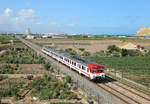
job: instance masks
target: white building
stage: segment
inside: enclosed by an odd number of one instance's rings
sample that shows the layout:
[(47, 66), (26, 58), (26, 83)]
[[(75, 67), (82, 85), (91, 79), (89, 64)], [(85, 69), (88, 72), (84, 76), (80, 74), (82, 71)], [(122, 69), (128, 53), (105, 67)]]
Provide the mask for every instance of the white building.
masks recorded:
[(32, 39), (36, 38), (32, 35), (28, 35), (27, 37), (26, 35), (26, 39)]

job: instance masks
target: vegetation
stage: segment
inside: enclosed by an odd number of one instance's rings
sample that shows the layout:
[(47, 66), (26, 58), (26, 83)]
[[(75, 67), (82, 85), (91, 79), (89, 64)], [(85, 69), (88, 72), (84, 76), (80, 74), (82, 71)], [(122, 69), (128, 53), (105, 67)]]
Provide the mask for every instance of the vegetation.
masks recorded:
[(71, 48), (69, 48), (64, 51), (71, 55), (77, 55), (77, 52)]
[(66, 81), (67, 83), (71, 83), (71, 77), (70, 76), (66, 76)]
[(130, 38), (130, 36), (124, 37), (120, 37), (107, 35), (103, 36), (102, 35), (100, 36), (89, 37), (85, 36), (74, 36), (73, 38), (76, 40), (123, 40), (121, 41), (126, 40), (131, 41), (129, 40), (133, 41), (135, 40), (138, 41), (143, 41), (143, 40), (135, 38)]
[(109, 53), (118, 52), (119, 52), (119, 48), (115, 45), (110, 45), (110, 47), (109, 45), (107, 49)]
[(22, 97), (20, 91), (21, 87), (22, 89), (23, 87), (24, 82), (22, 81), (18, 82), (6, 81), (8, 82), (4, 82), (3, 85), (3, 86), (6, 85), (7, 85), (7, 86), (3, 88), (1, 86), (0, 91), (0, 97), (15, 97), (16, 99), (20, 99)]
[(32, 80), (33, 79), (33, 75), (28, 75), (27, 78), (28, 80)]
[(30, 50), (26, 48), (11, 48), (11, 49), (5, 52), (4, 54), (0, 55), (0, 63), (4, 63), (19, 64), (40, 64), (44, 63), (44, 58), (40, 56), (38, 56)]
[(0, 81), (4, 80), (5, 79), (9, 77), (5, 76), (0, 76)]
[(14, 68), (12, 67), (8, 64), (4, 65), (3, 64), (0, 68), (0, 74), (12, 74), (16, 73), (17, 68)]
[(18, 41), (16, 38), (10, 35), (0, 35), (0, 44), (7, 44), (11, 42), (10, 40), (17, 41)]
[(52, 43), (35, 43), (38, 45), (42, 47), (46, 45), (52, 45)]
[(86, 49), (83, 48), (79, 48), (80, 51), (84, 51)]
[(51, 65), (49, 64), (51, 63), (47, 62), (44, 64), (44, 69), (49, 70)]
[(81, 103), (77, 103), (79, 102), (73, 103), (60, 102), (54, 103), (56, 102), (50, 104), (83, 104)]
[(85, 50), (82, 54), (82, 56), (90, 56), (91, 55), (90, 52), (86, 51)]
[(34, 79), (32, 83), (30, 84), (30, 88), (32, 88), (33, 89), (31, 95), (33, 96), (37, 96), (40, 100), (55, 99), (59, 98), (60, 99), (76, 99), (77, 97), (77, 95), (70, 91), (68, 89), (67, 83), (61, 82), (63, 81), (58, 80), (54, 77), (52, 77), (46, 76), (42, 78), (39, 77)]
[[(150, 86), (149, 84), (150, 82), (150, 63), (149, 65), (150, 61), (150, 56), (134, 56), (130, 57), (132, 56), (122, 57), (97, 57), (93, 56), (95, 57), (90, 57), (91, 60), (96, 62), (100, 64), (101, 65), (103, 65), (107, 68), (112, 68), (118, 70), (119, 70), (125, 74), (126, 73), (131, 74), (127, 77), (130, 79), (133, 79), (135, 81), (143, 84), (147, 86)], [(128, 75), (124, 75), (125, 78)]]

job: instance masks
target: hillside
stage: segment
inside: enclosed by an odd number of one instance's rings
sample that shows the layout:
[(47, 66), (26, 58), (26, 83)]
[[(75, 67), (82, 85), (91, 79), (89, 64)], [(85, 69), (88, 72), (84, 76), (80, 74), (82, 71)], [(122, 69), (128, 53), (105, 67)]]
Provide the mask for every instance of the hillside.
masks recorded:
[(137, 30), (137, 35), (142, 36), (146, 35), (150, 35), (150, 27), (145, 27), (143, 28), (138, 31)]

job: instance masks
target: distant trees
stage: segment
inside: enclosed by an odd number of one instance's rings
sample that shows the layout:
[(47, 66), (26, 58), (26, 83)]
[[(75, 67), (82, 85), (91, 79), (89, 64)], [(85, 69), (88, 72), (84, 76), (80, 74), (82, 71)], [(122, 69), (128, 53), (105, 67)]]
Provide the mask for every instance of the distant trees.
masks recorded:
[(109, 45), (107, 49), (109, 53), (118, 52), (119, 52), (119, 48), (115, 45)]

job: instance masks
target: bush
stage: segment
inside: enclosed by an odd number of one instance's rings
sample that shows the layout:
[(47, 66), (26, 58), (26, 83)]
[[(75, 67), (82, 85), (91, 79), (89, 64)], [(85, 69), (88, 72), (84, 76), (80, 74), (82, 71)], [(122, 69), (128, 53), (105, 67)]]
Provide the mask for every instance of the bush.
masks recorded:
[(66, 52), (68, 52), (72, 51), (72, 48), (69, 48), (65, 49)]
[(44, 68), (47, 70), (49, 70), (50, 66), (50, 64), (51, 63), (47, 62), (44, 64)]
[(50, 70), (51, 73), (54, 73), (54, 69), (52, 67)]
[(33, 79), (33, 75), (28, 75), (27, 78), (28, 80), (32, 80)]
[(86, 51), (84, 51), (82, 55), (83, 56), (90, 56), (91, 55), (90, 52)]
[(73, 50), (68, 52), (70, 55), (77, 55), (77, 52)]
[(8, 64), (4, 65), (1, 66), (0, 74), (14, 74), (15, 73), (15, 69)]
[(121, 56), (127, 56), (128, 55), (128, 51), (125, 49), (121, 49)]
[(115, 45), (110, 45), (110, 47), (109, 45), (107, 49), (109, 53), (118, 52), (119, 52), (119, 48)]
[(79, 48), (80, 51), (84, 51), (86, 49), (83, 48)]
[(0, 81), (4, 80), (5, 79), (9, 77), (7, 76), (0, 76)]
[(71, 77), (70, 76), (66, 76), (66, 81), (67, 83), (71, 83)]

